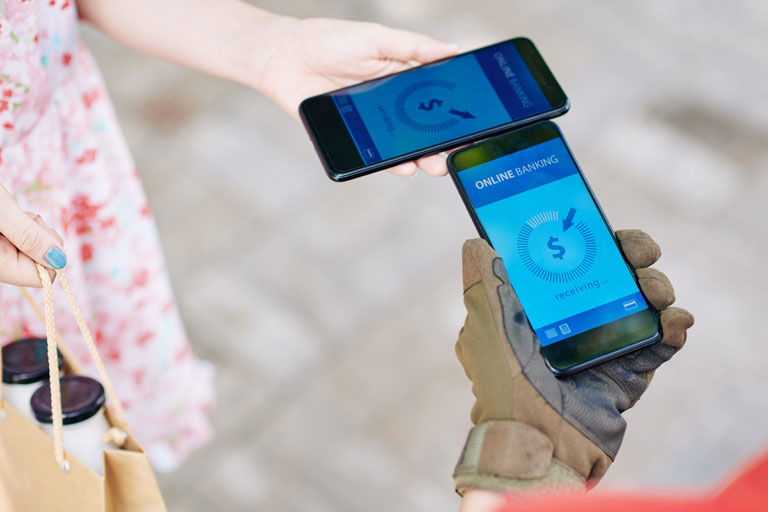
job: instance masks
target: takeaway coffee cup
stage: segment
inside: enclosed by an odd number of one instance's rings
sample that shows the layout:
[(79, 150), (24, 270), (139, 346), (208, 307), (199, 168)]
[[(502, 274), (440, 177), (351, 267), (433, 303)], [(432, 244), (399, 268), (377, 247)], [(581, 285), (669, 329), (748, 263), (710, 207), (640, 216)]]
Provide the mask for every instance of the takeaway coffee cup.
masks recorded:
[[(105, 444), (102, 439), (110, 427), (104, 413), (105, 395), (103, 386), (94, 379), (79, 375), (71, 375), (60, 378), (63, 427), (63, 446), (69, 454), (98, 473), (103, 475), (103, 451), (105, 447), (116, 447), (110, 443)], [(32, 395), (31, 406), (35, 416), (42, 429), (52, 437), (53, 433), (50, 386), (48, 380)]]
[[(47, 341), (42, 338), (27, 338), (14, 341), (2, 348), (2, 371), (3, 399), (22, 415), (32, 422), (36, 421), (30, 407), (30, 399), (42, 382), (48, 379), (49, 371), (47, 357)], [(58, 352), (58, 361), (60, 369), (62, 364), (62, 357)]]

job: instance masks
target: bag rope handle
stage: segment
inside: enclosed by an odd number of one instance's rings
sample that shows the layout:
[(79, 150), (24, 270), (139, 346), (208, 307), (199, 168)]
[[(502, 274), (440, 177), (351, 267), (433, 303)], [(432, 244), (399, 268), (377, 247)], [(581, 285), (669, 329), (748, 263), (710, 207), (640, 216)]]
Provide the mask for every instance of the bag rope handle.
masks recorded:
[[(127, 433), (125, 428), (111, 427), (102, 437), (102, 443), (107, 444), (111, 443), (122, 448), (127, 439)], [(74, 356), (67, 346), (63, 343), (60, 334), (56, 331), (57, 343), (57, 348), (67, 362), (70, 367), (76, 366), (74, 362), (75, 360)], [(44, 323), (45, 319), (44, 314), (25, 287), (18, 287), (21, 293), (40, 320)], [(118, 401), (119, 414), (125, 415)], [(0, 405), (2, 401), (2, 386), (0, 386)], [(0, 420), (2, 419), (3, 409), (0, 409)], [(118, 408), (112, 407), (117, 415)], [(0, 355), (0, 362), (3, 360)], [(109, 383), (109, 378), (105, 381)], [(127, 421), (123, 423), (127, 426)], [(69, 289), (68, 282), (67, 280), (67, 286)]]
[[(60, 468), (65, 472), (69, 472), (69, 463), (64, 456), (63, 439), (63, 424), (59, 370), (57, 352), (57, 347), (68, 360), (73, 361), (71, 353), (61, 342), (61, 338), (55, 326), (53, 303), (53, 288), (51, 279), (46, 268), (39, 264), (35, 264), (40, 277), (44, 294), (44, 313), (39, 307), (26, 289), (19, 287), (22, 294), (45, 326), (47, 339), (47, 357), (48, 361), (53, 431), (54, 457)], [(67, 298), (79, 329), (85, 341), (110, 403), (112, 413), (118, 428), (112, 427), (103, 437), (102, 442), (112, 442), (121, 446), (127, 436), (127, 423), (125, 413), (115, 391), (91, 334), (72, 291), (66, 274), (60, 270), (55, 270)], [(2, 385), (0, 385), (0, 420), (5, 419), (5, 410), (2, 398)], [(0, 364), (2, 358), (0, 353)]]
[[(127, 422), (125, 412), (115, 391), (107, 372), (102, 359), (99, 354), (90, 330), (82, 315), (80, 308), (73, 294), (66, 274), (61, 271), (57, 271), (62, 287), (66, 295), (72, 311), (82, 335), (86, 342), (87, 348), (94, 363), (114, 412), (116, 422), (120, 428), (127, 430)], [(52, 289), (46, 292), (52, 294)]]
[[(26, 288), (22, 287), (18, 287), (18, 289), (27, 302), (30, 307), (43, 325), (45, 324), (45, 318), (44, 313)], [(75, 366), (75, 358), (67, 345), (63, 341), (57, 331), (57, 347), (59, 351), (70, 366)]]
[(63, 425), (57, 347), (57, 340), (58, 334), (56, 330), (54, 318), (52, 284), (46, 269), (37, 263), (37, 269), (43, 285), (44, 293), (45, 324), (47, 339), (47, 351), (49, 371), (49, 383), (50, 389), (54, 447), (54, 457), (60, 468), (65, 472), (69, 472), (69, 462), (64, 458), (63, 437)]

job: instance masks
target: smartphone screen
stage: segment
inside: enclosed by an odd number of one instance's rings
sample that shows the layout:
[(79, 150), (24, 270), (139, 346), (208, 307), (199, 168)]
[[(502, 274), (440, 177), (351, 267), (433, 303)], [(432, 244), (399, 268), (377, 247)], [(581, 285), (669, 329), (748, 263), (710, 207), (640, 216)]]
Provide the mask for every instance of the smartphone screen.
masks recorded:
[[(522, 38), (504, 42), (400, 73), (354, 86), (311, 99), (302, 108), (302, 115), (309, 126), (316, 128), (314, 140), (321, 145), (328, 164), (336, 171), (355, 168), (363, 168), (404, 157), (412, 158), (415, 154), (500, 127), (506, 127), (526, 119), (536, 119), (543, 114), (567, 108), (567, 100), (531, 42)], [(337, 117), (341, 121), (334, 123), (330, 120)]]
[[(616, 243), (613, 234), (574, 159), (553, 123), (541, 123), (525, 134), (507, 136), (507, 148), (490, 141), (489, 150), (467, 155), (458, 159), (471, 163), (456, 174), (480, 229), (505, 263), (513, 287), (543, 348), (559, 346), (567, 349), (549, 350), (555, 356), (567, 353), (569, 366), (583, 362), (617, 349), (616, 340), (620, 341), (618, 348), (652, 337), (658, 324)], [(579, 341), (585, 347), (577, 347), (568, 340)]]

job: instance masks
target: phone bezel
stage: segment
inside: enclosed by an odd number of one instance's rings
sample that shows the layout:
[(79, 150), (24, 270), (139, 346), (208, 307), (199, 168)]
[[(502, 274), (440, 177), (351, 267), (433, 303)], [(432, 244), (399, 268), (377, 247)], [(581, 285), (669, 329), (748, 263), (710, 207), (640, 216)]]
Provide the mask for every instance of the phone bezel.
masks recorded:
[[(602, 219), (609, 231), (628, 269), (649, 307), (645, 310), (635, 313), (549, 345), (541, 347), (541, 351), (550, 369), (558, 376), (565, 376), (631, 352), (660, 341), (662, 337), (662, 330), (658, 312), (645, 295), (639, 285), (637, 274), (628, 261), (602, 208), (561, 131), (554, 122), (544, 121), (452, 152), (448, 157), (449, 172), (466, 208), (480, 236), (493, 246), (478, 217), (458, 174), (467, 169), (540, 143), (557, 138), (561, 139), (589, 193)], [(621, 326), (632, 324), (639, 314), (650, 315), (656, 330), (652, 334), (627, 343), (616, 344), (616, 339), (600, 343), (600, 348), (605, 349), (607, 345), (609, 350), (596, 350), (587, 357), (579, 358), (573, 363), (572, 356), (579, 344), (579, 339), (588, 339), (591, 332), (594, 337), (599, 329), (621, 331)], [(571, 354), (557, 354), (558, 350), (562, 351), (566, 347), (570, 350)], [(478, 153), (481, 149), (485, 154), (478, 158), (472, 153)], [(570, 356), (571, 360), (566, 364), (560, 362)], [(540, 131), (543, 138), (538, 138)]]
[[(299, 114), (327, 174), (333, 181), (345, 181), (432, 154), (508, 131), (514, 128), (559, 116), (567, 112), (570, 106), (568, 98), (533, 43), (528, 38), (518, 37), (482, 47), (451, 57), (432, 62), (424, 65), (432, 65), (499, 45), (513, 43), (551, 106), (549, 110), (435, 145), (371, 164), (365, 165), (333, 102), (332, 94), (345, 91), (352, 87), (387, 79), (393, 76), (411, 72), (415, 68), (391, 74), (368, 81), (331, 91), (305, 99), (299, 106)], [(341, 161), (349, 165), (340, 166)]]

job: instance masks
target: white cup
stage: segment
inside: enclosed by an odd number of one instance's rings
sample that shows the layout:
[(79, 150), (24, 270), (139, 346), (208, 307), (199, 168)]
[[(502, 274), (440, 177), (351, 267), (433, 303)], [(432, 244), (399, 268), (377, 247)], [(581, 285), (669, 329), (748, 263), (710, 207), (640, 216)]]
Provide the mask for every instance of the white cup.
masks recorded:
[[(31, 421), (36, 422), (30, 406), (30, 399), (42, 382), (48, 379), (49, 372), (47, 358), (47, 341), (42, 338), (27, 338), (11, 342), (2, 348), (2, 373), (3, 399), (23, 416)], [(62, 361), (61, 355), (59, 353), (59, 367), (61, 367)]]
[[(105, 448), (116, 447), (111, 443), (103, 443), (103, 437), (110, 427), (104, 412), (105, 395), (102, 385), (94, 379), (79, 374), (61, 377), (60, 382), (62, 400), (63, 442), (64, 449), (72, 456), (99, 474), (103, 476), (103, 452)], [(34, 394), (31, 399), (31, 406), (39, 425), (49, 436), (53, 437), (50, 389), (47, 381)]]

